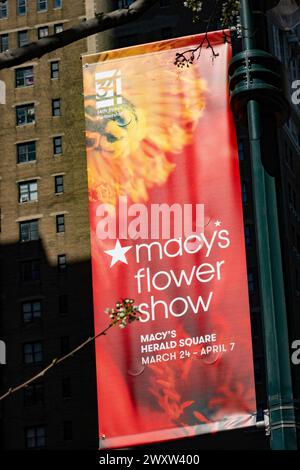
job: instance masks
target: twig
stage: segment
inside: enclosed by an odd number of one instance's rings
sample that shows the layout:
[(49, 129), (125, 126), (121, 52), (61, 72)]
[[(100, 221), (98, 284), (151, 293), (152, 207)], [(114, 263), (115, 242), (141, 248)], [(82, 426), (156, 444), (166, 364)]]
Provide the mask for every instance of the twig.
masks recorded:
[(181, 53), (177, 53), (176, 55), (174, 64), (181, 68), (185, 66), (190, 67), (188, 66), (192, 65), (195, 59), (195, 55), (197, 54), (196, 60), (200, 59), (202, 48), (206, 42), (207, 44), (206, 49), (211, 49), (213, 55), (213, 59), (220, 55), (215, 52), (213, 47), (209, 39), (208, 35), (209, 29), (211, 25), (213, 19), (220, 2), (220, 0), (216, 0), (214, 6), (214, 7), (208, 20), (204, 36), (202, 40), (198, 46), (192, 49), (187, 50)]
[[(4, 400), (4, 399), (20, 390), (25, 388), (32, 383), (38, 379), (45, 376), (49, 371), (69, 358), (72, 357), (90, 343), (96, 339), (101, 336), (105, 336), (107, 332), (115, 325), (119, 323), (121, 328), (122, 324), (126, 323), (127, 318), (131, 324), (131, 321), (140, 319), (136, 315), (139, 313), (138, 308), (133, 306), (133, 300), (129, 299), (126, 299), (121, 302), (116, 303), (117, 307), (116, 309), (107, 309), (110, 311), (107, 313), (114, 313), (110, 316), (114, 318), (107, 327), (97, 334), (92, 337), (90, 337), (75, 348), (71, 351), (65, 355), (59, 358), (54, 358), (51, 363), (35, 375), (29, 379), (19, 385), (15, 387), (10, 387), (7, 392), (0, 397), (0, 401)], [(126, 312), (123, 314), (124, 310)]]

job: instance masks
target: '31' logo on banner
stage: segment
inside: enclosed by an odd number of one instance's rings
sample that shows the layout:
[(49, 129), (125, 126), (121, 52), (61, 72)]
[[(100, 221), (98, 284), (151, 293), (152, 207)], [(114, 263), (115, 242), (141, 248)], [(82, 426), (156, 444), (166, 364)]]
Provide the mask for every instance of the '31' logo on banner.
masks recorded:
[(96, 108), (99, 109), (114, 107), (122, 104), (122, 84), (121, 71), (117, 69), (108, 71), (98, 72), (95, 74), (96, 84)]

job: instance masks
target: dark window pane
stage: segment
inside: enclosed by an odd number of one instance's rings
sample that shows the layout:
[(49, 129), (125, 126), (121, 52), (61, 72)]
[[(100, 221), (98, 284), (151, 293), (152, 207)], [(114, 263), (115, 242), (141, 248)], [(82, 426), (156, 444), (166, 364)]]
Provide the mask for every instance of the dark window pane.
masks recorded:
[(54, 61), (50, 63), (51, 73), (51, 79), (58, 79), (59, 77), (59, 61)]
[(62, 255), (58, 255), (58, 270), (61, 272), (65, 271), (67, 267), (66, 255), (64, 254)]
[(61, 112), (60, 114), (60, 99), (53, 99), (52, 102), (52, 116), (60, 116)]
[(245, 224), (245, 244), (247, 249), (249, 249), (251, 248), (252, 240), (252, 233), (251, 226), (247, 224), (246, 226)]
[(42, 308), (41, 301), (37, 300), (34, 301), (22, 302), (22, 314), (23, 322), (26, 323), (30, 323), (37, 319), (40, 319), (42, 315)]
[(28, 407), (44, 403), (44, 387), (43, 383), (36, 382), (38, 383), (29, 384), (24, 390), (24, 407)]
[(118, 8), (124, 8), (128, 7), (131, 3), (132, 4), (134, 0), (118, 0)]
[(26, 283), (27, 282), (32, 282), (40, 280), (40, 263), (37, 259), (33, 261), (25, 261), (21, 263), (21, 281)]
[(245, 149), (244, 142), (240, 141), (239, 143), (238, 141), (238, 149), (239, 159), (240, 161), (244, 161), (245, 157)]
[(32, 221), (21, 222), (20, 225), (20, 241), (23, 242), (34, 241), (39, 239), (38, 222), (38, 220), (30, 220)]
[(30, 364), (41, 363), (43, 360), (43, 356), (42, 343), (37, 341), (38, 342), (34, 342), (28, 343), (23, 344), (23, 362), (26, 364)]
[(62, 154), (62, 137), (60, 136), (58, 136), (53, 138), (53, 143), (54, 155), (58, 155)]
[(40, 11), (46, 11), (48, 7), (48, 0), (37, 0), (37, 10)]
[(26, 448), (30, 449), (35, 448), (44, 448), (46, 444), (45, 427), (43, 426), (36, 426), (34, 427), (26, 428), (25, 431), (25, 440)]
[(5, 18), (7, 18), (8, 14), (8, 2), (7, 0), (5, 1), (1, 1), (0, 4), (0, 19)]
[(3, 34), (1, 35), (0, 36), (0, 53), (4, 52), (9, 49), (9, 43), (8, 34)]
[(57, 175), (59, 176), (55, 176), (55, 193), (63, 193), (64, 191), (64, 184), (63, 175)]
[(20, 16), (22, 16), (26, 14), (26, 8), (27, 4), (26, 6), (27, 1), (25, 0), (17, 0), (17, 14)]
[(20, 163), (24, 163), (37, 160), (36, 159), (36, 143), (34, 140), (33, 142), (29, 142), (18, 144), (17, 145), (17, 162)]
[(243, 204), (247, 204), (248, 200), (248, 191), (247, 184), (246, 182), (242, 182), (242, 200)]
[(61, 233), (65, 231), (65, 220), (64, 215), (57, 215), (56, 218), (56, 228), (58, 233)]
[(24, 31), (19, 31), (18, 34), (18, 46), (21, 47), (26, 46), (28, 43), (28, 31), (26, 30)]
[(171, 2), (171, 0), (160, 0), (160, 6), (162, 7), (166, 7), (170, 6)]
[(23, 125), (35, 122), (35, 109), (34, 104), (30, 104), (26, 105), (16, 106), (16, 124), (19, 125)]
[(248, 273), (248, 285), (249, 293), (252, 294), (254, 293), (255, 288), (255, 284), (254, 275), (253, 271), (249, 270)]

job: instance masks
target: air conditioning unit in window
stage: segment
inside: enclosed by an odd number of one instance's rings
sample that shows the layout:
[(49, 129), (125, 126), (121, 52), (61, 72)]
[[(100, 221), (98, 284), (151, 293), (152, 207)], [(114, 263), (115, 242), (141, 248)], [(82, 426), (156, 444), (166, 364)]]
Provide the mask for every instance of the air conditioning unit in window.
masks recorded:
[(28, 202), (29, 199), (27, 195), (21, 195), (20, 200), (21, 203)]

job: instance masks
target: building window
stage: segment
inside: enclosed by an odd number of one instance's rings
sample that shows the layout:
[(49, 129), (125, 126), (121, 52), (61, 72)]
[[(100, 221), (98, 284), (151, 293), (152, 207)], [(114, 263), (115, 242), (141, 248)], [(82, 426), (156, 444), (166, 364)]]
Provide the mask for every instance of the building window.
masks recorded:
[(55, 10), (57, 8), (62, 8), (62, 0), (54, 0), (54, 6)]
[(25, 283), (28, 282), (32, 282), (41, 280), (40, 279), (40, 262), (37, 260), (33, 260), (31, 261), (26, 261), (21, 263), (21, 281)]
[(63, 175), (57, 175), (59, 176), (55, 176), (55, 193), (58, 194), (63, 193), (64, 191), (64, 184)]
[(63, 316), (68, 314), (68, 296), (67, 294), (63, 294), (59, 296), (59, 314)]
[(19, 228), (20, 226), (20, 242), (24, 242), (35, 241), (39, 239), (38, 222), (38, 220), (30, 220), (32, 221), (20, 222)]
[(24, 407), (28, 407), (44, 403), (44, 386), (42, 382), (38, 382), (36, 383), (30, 384), (25, 387), (23, 396), (24, 400)]
[(56, 229), (57, 233), (60, 233), (65, 232), (65, 218), (63, 214), (61, 215), (57, 215), (56, 218)]
[(33, 142), (29, 142), (17, 144), (17, 163), (25, 163), (36, 160), (36, 143), (34, 140)]
[(0, 4), (0, 19), (7, 18), (8, 16), (8, 4), (7, 0), (5, 1), (1, 1)]
[(9, 49), (9, 43), (8, 34), (3, 34), (1, 35), (0, 36), (0, 53), (4, 52)]
[(26, 14), (26, 9), (27, 5), (26, 4), (26, 0), (17, 0), (17, 15), (22, 16)]
[(170, 6), (171, 2), (171, 0), (160, 0), (160, 7), (162, 7), (162, 8)]
[(57, 34), (63, 31), (63, 24), (61, 23), (57, 24), (55, 24), (54, 27), (54, 34)]
[(61, 136), (57, 136), (53, 138), (53, 147), (54, 155), (61, 155), (62, 153), (62, 138)]
[(45, 427), (43, 426), (34, 426), (36, 427), (31, 427), (26, 429), (25, 432), (26, 448), (30, 449), (35, 448), (44, 448), (46, 444)]
[(58, 264), (57, 262), (59, 272), (67, 271), (66, 270), (67, 266), (66, 255), (64, 254), (62, 255), (58, 255)]
[(42, 315), (42, 306), (41, 301), (29, 301), (27, 302), (23, 302), (22, 305), (22, 318), (24, 323), (31, 323), (37, 319), (40, 319)]
[(73, 438), (72, 422), (70, 421), (65, 421), (63, 424), (63, 437), (64, 441), (71, 441)]
[(18, 46), (21, 47), (26, 46), (28, 43), (28, 31), (26, 30), (24, 31), (19, 31), (18, 34)]
[(126, 8), (136, 0), (118, 0), (118, 8)]
[(38, 29), (38, 38), (40, 39), (44, 37), (47, 37), (49, 34), (49, 30), (48, 26), (44, 26), (39, 28)]
[(26, 364), (34, 364), (43, 362), (43, 358), (42, 343), (38, 341), (36, 342), (32, 342), (23, 344), (23, 362)]
[(164, 27), (166, 28), (162, 28), (161, 33), (162, 38), (164, 39), (168, 39), (173, 37), (173, 29), (170, 27)]
[(23, 67), (15, 70), (15, 83), (17, 88), (22, 87), (30, 86), (34, 84), (34, 79), (33, 66), (28, 66), (30, 67)]
[(60, 108), (60, 99), (53, 99), (52, 102), (52, 115), (53, 117), (60, 116), (61, 113)]
[(70, 351), (70, 341), (69, 336), (65, 336), (61, 337), (61, 355), (64, 355), (69, 353)]
[(252, 232), (251, 227), (248, 223), (246, 226), (245, 224), (245, 244), (247, 249), (249, 249), (251, 248), (252, 240)]
[(239, 159), (240, 161), (244, 161), (245, 159), (245, 149), (244, 142), (240, 141), (238, 143), (238, 151)]
[(244, 205), (248, 203), (248, 189), (247, 184), (244, 180), (242, 183), (242, 202)]
[(50, 63), (51, 77), (51, 79), (58, 79), (59, 77), (59, 61), (54, 61)]
[(71, 396), (71, 381), (69, 377), (64, 377), (62, 380), (62, 398), (70, 398)]
[(37, 11), (47, 11), (48, 7), (48, 1), (46, 0), (37, 0)]
[(248, 285), (249, 293), (252, 294), (254, 293), (255, 288), (254, 275), (253, 271), (249, 270), (248, 273)]
[(31, 201), (37, 201), (38, 199), (38, 194), (37, 181), (35, 180), (31, 180), (33, 181), (28, 181), (19, 183), (19, 203), (23, 203)]
[(32, 104), (21, 105), (16, 107), (16, 123), (18, 126), (33, 123), (35, 122), (35, 109), (34, 104), (30, 103)]

